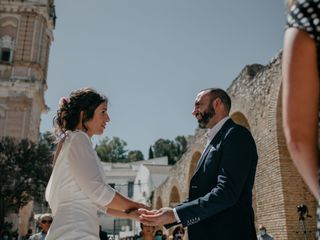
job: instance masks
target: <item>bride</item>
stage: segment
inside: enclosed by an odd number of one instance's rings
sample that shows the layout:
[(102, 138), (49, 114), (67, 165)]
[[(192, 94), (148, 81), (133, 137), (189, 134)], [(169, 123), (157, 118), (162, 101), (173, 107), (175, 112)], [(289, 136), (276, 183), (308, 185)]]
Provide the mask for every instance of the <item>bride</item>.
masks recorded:
[(54, 215), (54, 219), (45, 240), (74, 239), (99, 240), (99, 224), (97, 214), (97, 209), (102, 209), (107, 213), (114, 216), (138, 220), (138, 214), (136, 209), (145, 207), (145, 205), (136, 202), (124, 196), (109, 186), (106, 182), (100, 161), (92, 145), (91, 136), (102, 134), (107, 124), (110, 120), (109, 116), (107, 112), (108, 104), (107, 98), (101, 95), (91, 88), (82, 88), (72, 92), (69, 98), (62, 98), (59, 104), (59, 108), (54, 119), (55, 135), (61, 139), (58, 145), (54, 160), (54, 167), (46, 189), (46, 200), (48, 201)]

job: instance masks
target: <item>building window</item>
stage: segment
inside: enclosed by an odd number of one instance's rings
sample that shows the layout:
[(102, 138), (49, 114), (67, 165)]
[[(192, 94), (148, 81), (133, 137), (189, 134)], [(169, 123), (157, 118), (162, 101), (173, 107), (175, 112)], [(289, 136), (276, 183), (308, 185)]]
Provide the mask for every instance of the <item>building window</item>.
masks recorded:
[(7, 48), (1, 48), (0, 51), (0, 62), (9, 63), (10, 63), (12, 59), (11, 54), (11, 49)]
[(134, 182), (128, 182), (128, 197), (131, 197), (129, 198), (133, 197), (133, 190)]

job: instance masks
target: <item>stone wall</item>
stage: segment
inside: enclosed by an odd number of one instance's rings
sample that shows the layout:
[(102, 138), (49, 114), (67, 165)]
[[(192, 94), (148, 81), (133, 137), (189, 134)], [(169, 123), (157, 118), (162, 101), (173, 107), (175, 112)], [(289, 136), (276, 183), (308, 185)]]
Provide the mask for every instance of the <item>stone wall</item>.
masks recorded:
[[(234, 121), (248, 128), (252, 133), (257, 145), (259, 157), (254, 188), (253, 206), (255, 210), (255, 216), (256, 226), (263, 224), (275, 239), (289, 240), (303, 237), (303, 230), (300, 226), (297, 205), (304, 204), (309, 208), (309, 212), (312, 218), (307, 217), (305, 222), (308, 230), (315, 234), (316, 224), (315, 220), (316, 202), (293, 165), (287, 149), (282, 128), (281, 103), (281, 54), (278, 54), (268, 65), (264, 66), (256, 64), (245, 67), (227, 90), (232, 100), (232, 106), (230, 115)], [(195, 136), (189, 141), (188, 150), (171, 170), (168, 178), (165, 183), (155, 190), (153, 207), (173, 206), (187, 197), (190, 178), (205, 146), (204, 131), (196, 128)]]

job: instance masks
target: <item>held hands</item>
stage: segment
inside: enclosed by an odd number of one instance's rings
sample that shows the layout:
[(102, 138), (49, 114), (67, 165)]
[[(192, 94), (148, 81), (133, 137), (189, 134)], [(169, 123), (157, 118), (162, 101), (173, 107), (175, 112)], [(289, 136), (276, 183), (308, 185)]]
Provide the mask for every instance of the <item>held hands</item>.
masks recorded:
[(134, 202), (134, 203), (129, 205), (127, 209), (123, 210), (112, 208), (108, 207), (105, 212), (109, 215), (120, 218), (129, 218), (138, 221), (140, 221), (140, 214), (138, 213), (138, 209), (141, 208), (145, 209), (149, 209), (149, 207), (141, 203)]
[(150, 209), (150, 207), (141, 203), (137, 203), (137, 206), (127, 209), (123, 211), (127, 216), (127, 217), (137, 220), (135, 221), (140, 221), (139, 216), (140, 218), (140, 215), (138, 211), (138, 209)]
[(172, 208), (166, 207), (165, 207), (158, 210), (149, 210), (142, 208), (138, 210), (138, 214), (140, 214), (139, 221), (144, 224), (147, 225), (152, 226), (163, 225), (171, 223), (176, 222), (176, 219)]
[(137, 221), (139, 221), (140, 214), (139, 216), (138, 209), (136, 208), (130, 208), (132, 209), (128, 209), (123, 212), (128, 215), (127, 216), (127, 217), (133, 219)]
[(147, 206), (143, 204), (139, 203), (138, 206), (133, 207), (125, 210), (123, 212), (126, 216), (126, 217), (139, 221), (145, 225), (150, 226), (155, 226), (164, 225), (176, 222), (176, 219), (172, 208), (166, 207), (156, 210), (152, 210)]

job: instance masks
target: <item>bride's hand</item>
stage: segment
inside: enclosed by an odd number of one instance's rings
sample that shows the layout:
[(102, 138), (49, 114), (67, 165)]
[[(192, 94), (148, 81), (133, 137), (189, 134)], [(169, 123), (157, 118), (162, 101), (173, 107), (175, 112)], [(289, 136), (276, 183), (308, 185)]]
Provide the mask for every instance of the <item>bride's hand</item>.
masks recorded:
[(124, 212), (128, 215), (128, 218), (135, 219), (133, 220), (139, 221), (139, 218), (140, 214), (138, 213), (138, 209), (137, 208), (133, 209), (129, 209)]
[(140, 215), (138, 211), (140, 209), (146, 209), (150, 210), (150, 207), (146, 205), (141, 203), (137, 203), (137, 206), (133, 208), (128, 209), (124, 211), (128, 216), (129, 217), (134, 219), (138, 221), (139, 221), (139, 217)]

